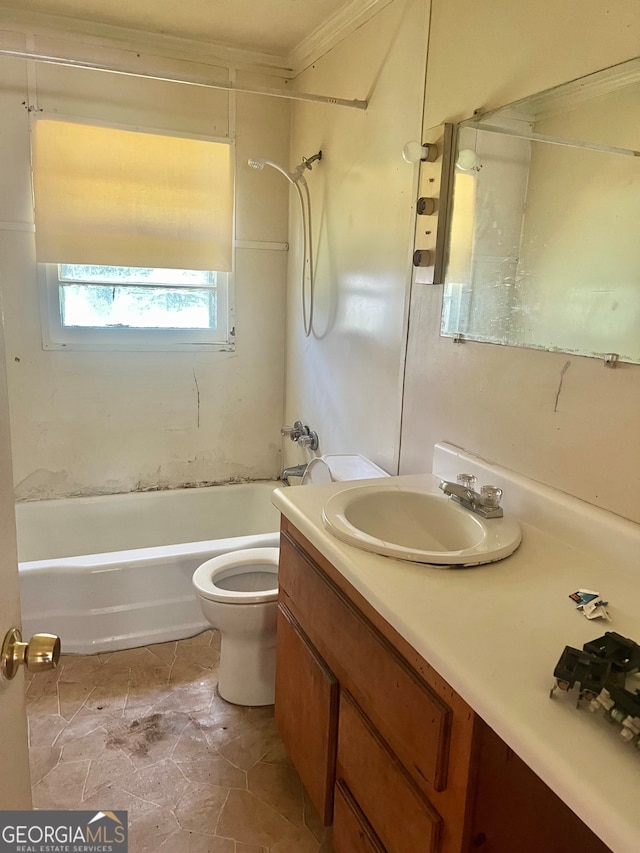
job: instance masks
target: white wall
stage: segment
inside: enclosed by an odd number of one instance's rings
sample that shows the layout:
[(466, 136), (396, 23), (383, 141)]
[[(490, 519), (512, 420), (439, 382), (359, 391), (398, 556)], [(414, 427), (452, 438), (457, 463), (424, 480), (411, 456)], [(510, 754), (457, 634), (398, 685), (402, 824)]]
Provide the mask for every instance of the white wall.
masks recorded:
[[(640, 366), (623, 363), (611, 371), (597, 359), (475, 343), (456, 344), (439, 336), (441, 289), (417, 286), (412, 293), (401, 467), (402, 472), (430, 470), (432, 444), (443, 439), (623, 516), (640, 522)], [(465, 0), (433, 0), (425, 127), (469, 117), (476, 108), (493, 108), (637, 55), (640, 42), (640, 6), (633, 0), (604, 5), (597, 0), (549, 0), (525, 3), (495, 0), (489, 14), (485, 6)]]
[[(0, 255), (4, 297), (15, 474), (21, 496), (128, 489), (148, 485), (272, 475), (279, 466), (282, 378), (283, 253), (238, 250), (237, 308), (238, 348), (233, 356), (44, 353), (40, 347), (32, 235), (10, 224), (30, 220), (24, 65), (3, 59), (0, 189)], [(367, 112), (303, 103), (292, 109), (290, 164), (322, 147), (326, 156), (308, 177), (314, 203), (317, 283), (315, 333), (308, 339), (302, 334), (295, 251), (290, 253), (287, 322), (286, 420), (301, 418), (320, 433), (323, 451), (360, 451), (392, 471), (400, 454), (400, 401), (417, 170), (402, 162), (399, 151), (406, 140), (419, 138), (429, 5), (427, 0), (396, 0), (310, 67), (296, 82), (300, 89), (338, 96), (370, 98)], [(594, 359), (474, 343), (457, 345), (439, 336), (441, 287), (417, 286), (412, 293), (401, 453), (402, 471), (430, 470), (432, 443), (443, 438), (620, 514), (640, 521), (640, 395), (637, 366), (623, 364), (611, 371)], [(594, 0), (541, 0), (525, 4), (496, 0), (489, 11), (470, 0), (434, 0), (424, 127), (464, 119), (478, 107), (492, 108), (636, 55), (640, 41), (640, 6), (633, 0), (606, 6)], [(276, 174), (250, 172), (242, 163), (253, 154), (286, 161), (289, 156), (286, 101), (237, 96), (239, 239), (285, 240), (288, 185)], [(193, 121), (210, 128), (219, 97), (136, 87), (107, 92), (100, 88), (86, 90), (86, 109), (98, 104), (168, 126)], [(286, 441), (288, 461), (301, 461), (296, 448)], [(194, 370), (198, 381), (201, 409), (198, 427)]]
[[(304, 103), (293, 107), (291, 156), (294, 163), (322, 148), (324, 157), (308, 176), (313, 205), (316, 282), (313, 335), (305, 339), (302, 327), (297, 257), (290, 258), (287, 324), (287, 422), (300, 418), (319, 433), (323, 452), (362, 452), (390, 472), (396, 469), (399, 449), (399, 414), (409, 270), (412, 246), (417, 168), (402, 161), (401, 152), (405, 142), (420, 138), (427, 32), (427, 4), (422, 0), (396, 0), (308, 69), (296, 79), (298, 89), (345, 98), (368, 98), (368, 111)], [(285, 451), (291, 463), (303, 461), (300, 452), (288, 442)]]
[[(276, 475), (281, 465), (280, 427), (283, 407), (286, 252), (245, 248), (236, 250), (235, 303), (236, 353), (76, 352), (42, 350), (33, 237), (29, 164), (29, 118), (23, 101), (48, 111), (99, 120), (218, 136), (235, 135), (237, 156), (236, 239), (243, 241), (287, 242), (287, 185), (246, 167), (248, 156), (264, 156), (284, 161), (289, 157), (289, 104), (284, 100), (117, 76), (1, 58), (0, 277), (2, 281), (16, 496), (23, 499), (99, 493), (244, 478), (267, 478)], [(158, 56), (146, 59), (146, 67), (158, 72), (198, 72), (198, 66)], [(37, 37), (34, 49), (53, 53), (77, 48), (73, 39)], [(95, 45), (91, 58), (108, 62), (132, 61), (124, 52)], [(237, 74), (238, 82), (273, 86), (283, 82), (244, 71)], [(27, 43), (24, 34), (3, 32), (2, 43), (22, 47)], [(219, 68), (220, 79), (228, 80), (228, 69)]]

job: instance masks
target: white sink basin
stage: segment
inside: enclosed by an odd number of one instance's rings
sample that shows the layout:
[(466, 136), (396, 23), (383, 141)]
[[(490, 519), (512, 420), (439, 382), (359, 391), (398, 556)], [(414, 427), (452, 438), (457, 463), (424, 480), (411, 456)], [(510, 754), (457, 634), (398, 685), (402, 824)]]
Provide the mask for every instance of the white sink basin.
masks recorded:
[(521, 540), (521, 530), (517, 520), (507, 515), (494, 519), (484, 519), (447, 497), (391, 485), (364, 485), (345, 489), (330, 497), (323, 510), (323, 521), (326, 528), (333, 536), (353, 546), (379, 554), (405, 560), (438, 565), (469, 566), (498, 561), (510, 555), (518, 546)]

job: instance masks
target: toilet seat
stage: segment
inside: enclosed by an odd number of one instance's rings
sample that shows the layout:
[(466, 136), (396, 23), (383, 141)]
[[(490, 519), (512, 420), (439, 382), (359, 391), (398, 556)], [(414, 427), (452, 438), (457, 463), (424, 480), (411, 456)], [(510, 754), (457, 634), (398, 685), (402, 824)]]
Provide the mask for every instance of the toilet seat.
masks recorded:
[[(270, 548), (255, 548), (233, 551), (211, 559), (202, 564), (193, 574), (193, 584), (198, 594), (207, 600), (229, 604), (258, 604), (277, 600), (278, 582), (277, 576), (278, 568), (279, 548)], [(266, 574), (273, 575), (273, 579), (262, 577)], [(235, 577), (239, 579), (237, 584), (232, 583)], [(256, 575), (247, 579), (246, 575)]]

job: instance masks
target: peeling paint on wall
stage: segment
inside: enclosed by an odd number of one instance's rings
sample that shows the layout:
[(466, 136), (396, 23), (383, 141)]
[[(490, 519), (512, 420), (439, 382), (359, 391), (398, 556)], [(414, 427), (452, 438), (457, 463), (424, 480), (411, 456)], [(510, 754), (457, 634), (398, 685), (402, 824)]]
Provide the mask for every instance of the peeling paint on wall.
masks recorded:
[(34, 471), (14, 486), (15, 500), (44, 500), (56, 498), (63, 494), (75, 494), (80, 485), (72, 480), (66, 471), (55, 471), (41, 468)]
[[(15, 502), (30, 502), (56, 499), (82, 497), (93, 497), (109, 495), (126, 494), (134, 492), (146, 492), (190, 489), (251, 483), (272, 482), (278, 478), (274, 477), (233, 477), (223, 480), (205, 480), (159, 484), (150, 482), (145, 484), (140, 481), (137, 485), (130, 489), (115, 486), (97, 490), (93, 487), (79, 487), (60, 494), (55, 485), (45, 486), (25, 487), (21, 484), (15, 487)], [(44, 472), (50, 474), (55, 472)], [(26, 478), (25, 482), (31, 478)]]
[(251, 483), (266, 482), (271, 482), (277, 478), (267, 477), (256, 478), (246, 477), (234, 477), (224, 480), (216, 480), (212, 481), (206, 480), (167, 485), (149, 485), (145, 486), (141, 484), (132, 491), (140, 492), (163, 491), (178, 489), (188, 489)]

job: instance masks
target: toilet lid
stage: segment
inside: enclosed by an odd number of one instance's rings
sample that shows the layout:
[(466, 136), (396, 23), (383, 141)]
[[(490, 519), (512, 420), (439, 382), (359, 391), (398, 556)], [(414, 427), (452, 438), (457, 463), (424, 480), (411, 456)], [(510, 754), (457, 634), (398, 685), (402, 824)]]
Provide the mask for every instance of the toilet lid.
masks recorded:
[(279, 547), (245, 549), (227, 553), (209, 560), (202, 564), (193, 574), (193, 584), (198, 595), (208, 600), (231, 604), (256, 604), (276, 600), (278, 592), (278, 569)]
[(322, 457), (314, 457), (307, 466), (302, 477), (301, 485), (334, 482), (328, 465)]

